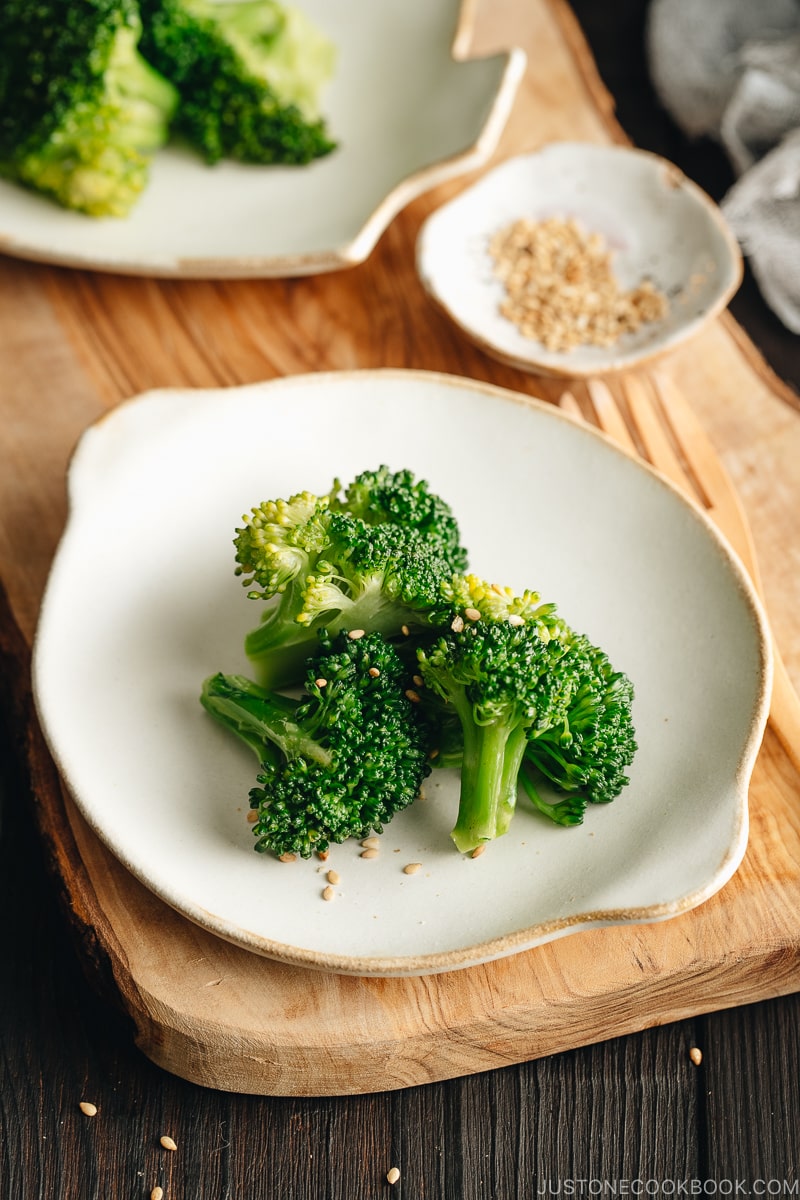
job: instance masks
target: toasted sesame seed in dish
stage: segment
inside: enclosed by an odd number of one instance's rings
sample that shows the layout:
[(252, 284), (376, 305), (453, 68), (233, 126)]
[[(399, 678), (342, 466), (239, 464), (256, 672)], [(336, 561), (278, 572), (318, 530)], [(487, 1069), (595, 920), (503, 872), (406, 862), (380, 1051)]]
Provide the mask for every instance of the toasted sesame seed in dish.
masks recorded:
[(669, 351), (694, 334), (726, 305), (742, 280), (742, 255), (717, 206), (672, 164), (651, 153), (622, 147), (581, 143), (553, 143), (537, 152), (506, 160), (432, 214), (422, 227), (417, 244), (417, 267), (422, 282), (433, 301), (481, 348), (504, 363), (541, 375), (575, 378), (627, 369)]

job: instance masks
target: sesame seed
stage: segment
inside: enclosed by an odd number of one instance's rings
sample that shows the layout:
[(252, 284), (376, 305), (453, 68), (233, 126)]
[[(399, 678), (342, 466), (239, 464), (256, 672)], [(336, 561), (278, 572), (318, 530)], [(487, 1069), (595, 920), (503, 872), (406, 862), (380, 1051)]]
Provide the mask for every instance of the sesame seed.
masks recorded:
[(463, 631), (464, 627), (464, 622), (463, 618), (458, 614), (453, 620), (450, 627), (453, 632), (459, 633)]
[(336, 895), (334, 888), (329, 885), (324, 888), (322, 892), (322, 896), (323, 900), (328, 901), (332, 901)]
[(424, 683), (423, 678), (418, 675), (413, 675), (412, 679), (414, 683), (418, 687), (422, 687)]
[(326, 878), (329, 884), (335, 885), (340, 883), (340, 876), (338, 872), (332, 869), (327, 872)]
[(421, 869), (422, 863), (410, 863), (403, 867), (403, 873), (410, 875), (417, 873)]
[(380, 676), (380, 672), (378, 668), (373, 666), (369, 668), (368, 673), (371, 677), (376, 678)]
[(702, 1051), (697, 1047), (692, 1046), (689, 1051), (689, 1055), (690, 1059), (695, 1066), (701, 1065), (703, 1058)]
[(439, 749), (435, 748), (429, 752), (429, 759), (434, 760), (438, 757), (440, 753)]
[(515, 613), (511, 613), (508, 617), (508, 623), (513, 626), (520, 626), (524, 625), (524, 618), (519, 614)]
[(413, 703), (417, 703), (420, 702), (420, 697), (418, 693), (413, 689), (406, 689), (405, 694), (406, 698)]
[(647, 278), (627, 292), (620, 285), (613, 270), (612, 253), (602, 236), (585, 231), (577, 221), (553, 217), (543, 221), (517, 220), (495, 235), (489, 248), (495, 264), (495, 275), (502, 281), (507, 295), (498, 307), (501, 314), (516, 325), (522, 335), (538, 341), (551, 350), (568, 351), (581, 344), (612, 345), (624, 334), (665, 315), (669, 307), (667, 298)]
[(279, 861), (286, 863), (292, 862), (296, 861), (296, 854), (290, 852), (286, 852), (279, 856)]
[(396, 1167), (392, 1167), (388, 1172), (386, 1177), (389, 1184), (394, 1185), (400, 1178), (400, 1170)]
[(373, 849), (369, 848), (371, 849), (366, 849), (361, 852), (360, 857), (364, 859), (371, 859), (379, 857), (379, 852), (377, 849)]
[(249, 810), (246, 818), (249, 823), (255, 823), (258, 819), (258, 812), (255, 810)]
[(365, 629), (353, 629), (348, 632), (348, 637), (352, 640), (358, 640), (365, 636)]
[(500, 596), (504, 595), (504, 590), (500, 585), (496, 583), (491, 583), (491, 589)]
[(401, 627), (401, 632), (403, 636), (409, 636), (410, 631), (407, 625), (403, 624)]
[(163, 1200), (164, 1193), (162, 1188), (159, 1185), (153, 1188), (150, 1194), (150, 1200)]
[(98, 1110), (96, 1105), (90, 1102), (84, 1101), (80, 1101), (79, 1106), (82, 1113), (87, 1116), (92, 1117), (96, 1115)]
[(480, 620), (481, 614), (477, 609), (470, 607), (471, 608), (466, 608), (464, 614), (467, 619), (474, 622)]
[(378, 849), (380, 846), (380, 839), (374, 835), (361, 840), (361, 846), (370, 849)]
[(322, 677), (318, 677), (320, 678), (315, 679), (315, 685), (321, 689), (326, 687), (328, 680)]
[(486, 848), (485, 844), (481, 844), (474, 849), (471, 854), (471, 858), (475, 859), (483, 854)]
[(160, 1138), (160, 1143), (163, 1148), (170, 1151), (177, 1151), (177, 1145), (173, 1139), (169, 1135), (165, 1135)]

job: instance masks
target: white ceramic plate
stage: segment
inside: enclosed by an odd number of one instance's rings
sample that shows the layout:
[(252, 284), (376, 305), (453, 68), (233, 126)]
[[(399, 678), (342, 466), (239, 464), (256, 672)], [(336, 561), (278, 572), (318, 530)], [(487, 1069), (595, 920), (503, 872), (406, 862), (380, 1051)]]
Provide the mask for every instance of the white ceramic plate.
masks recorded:
[(468, 51), (474, 3), (447, 0), (300, 0), (305, 11), (334, 40), (339, 54), (336, 75), (323, 96), (323, 108), (339, 149), (303, 168), (257, 167), (224, 162), (209, 168), (194, 154), (175, 148), (164, 149), (155, 158), (149, 187), (126, 220), (98, 220), (65, 211), (43, 198), (0, 180), (0, 251), (20, 257), (129, 274), (202, 278), (292, 276), (334, 270), (364, 261), (391, 218), (414, 197), (438, 183), (482, 165), (492, 153), (509, 112), (526, 61), (522, 51), (459, 62)]
[[(34, 690), (42, 725), (63, 777), (89, 824), (139, 879), (191, 920), (250, 950), (293, 963), (351, 974), (424, 974), (490, 960), (589, 926), (661, 919), (696, 906), (723, 885), (740, 862), (747, 838), (747, 785), (768, 709), (770, 659), (761, 610), (739, 565), (702, 514), (659, 477), (544, 403), (463, 379), (417, 372), (372, 371), (304, 376), (230, 390), (153, 392), (123, 405), (84, 433), (69, 474), (70, 517), (47, 587), (34, 652)], [(628, 788), (612, 805), (591, 807), (581, 828), (559, 829), (521, 801), (510, 831), (476, 860), (459, 855), (449, 837), (457, 806), (458, 780), (451, 772), (432, 775), (426, 796), (387, 826), (378, 859), (363, 860), (355, 843), (332, 848), (329, 864), (342, 876), (334, 903), (321, 900), (325, 868), (317, 859), (287, 865), (256, 853), (246, 815), (256, 758), (204, 713), (197, 699), (203, 678), (218, 670), (248, 673), (241, 640), (261, 612), (233, 575), (233, 529), (253, 504), (307, 487), (316, 491), (382, 462), (426, 477), (458, 512), (473, 568), (494, 581), (538, 588), (576, 628), (589, 634), (633, 680), (639, 749)], [(401, 871), (411, 861), (423, 863), (416, 876)]]
[[(718, 207), (674, 165), (653, 154), (624, 147), (576, 143), (552, 143), (536, 153), (508, 159), (429, 217), (418, 238), (417, 263), (420, 279), (434, 301), (480, 347), (499, 360), (525, 370), (548, 376), (583, 377), (629, 368), (677, 346), (723, 309), (742, 281), (742, 254)], [(579, 346), (568, 352), (552, 351), (536, 340), (523, 336), (513, 322), (499, 314), (504, 285), (495, 277), (488, 245), (494, 233), (522, 217), (538, 221), (549, 217), (576, 218), (588, 231), (600, 233), (613, 253), (614, 272), (625, 290), (648, 278), (669, 298), (668, 315), (622, 337), (613, 347)]]

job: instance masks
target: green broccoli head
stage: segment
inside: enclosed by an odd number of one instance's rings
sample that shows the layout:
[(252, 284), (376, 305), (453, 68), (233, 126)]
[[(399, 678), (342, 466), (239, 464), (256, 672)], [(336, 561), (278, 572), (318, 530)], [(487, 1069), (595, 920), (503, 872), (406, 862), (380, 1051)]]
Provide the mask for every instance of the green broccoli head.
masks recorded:
[(371, 525), (385, 523), (396, 524), (415, 529), (436, 544), (455, 572), (464, 572), (467, 567), (467, 552), (460, 542), (460, 528), (450, 505), (431, 489), (427, 481), (416, 477), (409, 469), (392, 472), (383, 464), (376, 471), (363, 471), (344, 489), (335, 482), (331, 506), (336, 510), (344, 511), (360, 518)]
[(147, 183), (151, 156), (166, 140), (177, 101), (175, 89), (144, 60), (137, 49), (142, 26), (135, 0), (83, 0), (79, 4), (29, 3), (25, 0), (5, 0), (0, 10), (0, 173), (49, 196), (65, 207), (94, 216), (126, 216)]
[(429, 769), (427, 728), (408, 695), (407, 671), (394, 648), (377, 632), (357, 639), (342, 633), (333, 638), (324, 630), (320, 635), (318, 653), (309, 661), (303, 697), (298, 701), (274, 695), (244, 678), (219, 674), (206, 680), (200, 700), (211, 715), (253, 749), (259, 758), (258, 786), (250, 791), (250, 806), (258, 813), (254, 827), (257, 850), (300, 854), (303, 858), (353, 837), (381, 832), (390, 819), (414, 800)]
[[(546, 613), (529, 598), (530, 620), (520, 614), (508, 594), (498, 610), (499, 593), (475, 578), (471, 586), (463, 581), (470, 603), (452, 614), (448, 629), (429, 646), (418, 648), (418, 671), (426, 688), (446, 706), (442, 726), (447, 731), (452, 711), (458, 716), (463, 740), (459, 809), (452, 837), (461, 852), (470, 852), (507, 831), (515, 810), (519, 773), (530, 733), (563, 723), (573, 684), (569, 676), (558, 669), (565, 654), (567, 629), (548, 605)], [(430, 720), (430, 703), (427, 699), (422, 709)], [(452, 745), (447, 754), (452, 762)]]
[(322, 497), (304, 491), (284, 500), (264, 502), (246, 515), (235, 537), (237, 571), (252, 598), (275, 601), (259, 625), (248, 634), (244, 647), (261, 684), (272, 688), (289, 686), (300, 679), (306, 658), (314, 647), (317, 629), (364, 629), (397, 638), (436, 622), (440, 610), (451, 602), (440, 589), (453, 572), (453, 562), (442, 553), (442, 541), (410, 523), (369, 522), (333, 503), (337, 487)]
[(331, 151), (335, 147), (318, 112), (319, 92), (334, 72), (335, 52), (329, 40), (297, 11), (270, 0), (237, 0), (222, 4), (206, 0), (140, 0), (145, 26), (141, 49), (149, 61), (178, 88), (181, 100), (174, 127), (213, 164), (225, 157), (256, 164), (304, 164)]
[[(592, 803), (607, 803), (615, 799), (629, 781), (626, 772), (633, 760), (637, 749), (632, 713), (634, 694), (632, 682), (625, 674), (614, 669), (606, 653), (582, 635), (575, 635), (563, 663), (563, 669), (573, 673), (578, 680), (562, 722), (542, 731), (533, 730), (526, 749), (523, 785), (535, 803), (536, 776), (539, 772), (550, 780), (560, 791), (577, 794)], [(569, 804), (569, 796), (562, 803)]]

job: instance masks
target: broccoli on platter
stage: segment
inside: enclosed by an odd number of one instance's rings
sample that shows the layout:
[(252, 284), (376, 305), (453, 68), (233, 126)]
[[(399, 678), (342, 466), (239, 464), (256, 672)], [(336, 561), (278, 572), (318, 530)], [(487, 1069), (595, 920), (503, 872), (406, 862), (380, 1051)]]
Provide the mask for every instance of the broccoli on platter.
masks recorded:
[[(466, 558), (449, 508), (424, 485), (417, 485), (413, 503), (404, 501), (396, 506), (397, 521), (375, 519), (378, 512), (394, 513), (391, 498), (402, 493), (383, 490), (370, 510), (365, 475), (360, 477), (356, 514), (370, 513), (370, 521), (349, 511), (337, 482), (327, 496), (303, 492), (284, 500), (268, 501), (251, 510), (235, 537), (237, 570), (253, 599), (276, 601), (245, 639), (245, 650), (260, 683), (273, 689), (292, 685), (300, 678), (306, 658), (315, 645), (318, 628), (378, 631), (389, 637), (401, 637), (401, 631), (429, 626), (443, 602), (440, 587)], [(431, 510), (442, 516), (429, 535)], [(403, 494), (411, 489), (409, 473), (404, 474)]]
[(308, 663), (305, 694), (299, 701), (272, 694), (243, 677), (217, 674), (204, 681), (201, 700), (208, 712), (255, 751), (259, 760), (258, 785), (250, 791), (250, 805), (258, 814), (254, 827), (257, 850), (297, 854), (305, 858), (347, 839), (381, 831), (391, 818), (414, 800), (429, 769), (427, 728), (407, 695), (407, 671), (393, 647), (376, 632), (357, 639), (342, 633), (332, 640), (323, 630), (319, 651)]
[(347, 512), (371, 525), (386, 523), (414, 528), (429, 539), (449, 562), (453, 572), (465, 571), (467, 567), (467, 551), (460, 543), (460, 529), (451, 507), (441, 496), (431, 490), (427, 481), (417, 477), (409, 469), (393, 472), (384, 464), (376, 470), (362, 472), (344, 488), (336, 481), (330, 502), (333, 510)]
[(530, 729), (536, 725), (543, 728), (562, 718), (565, 701), (563, 682), (556, 670), (559, 659), (566, 653), (566, 644), (545, 623), (493, 618), (474, 600), (463, 613), (456, 613), (449, 628), (428, 647), (418, 650), (418, 669), (425, 686), (455, 710), (460, 722), (463, 740), (459, 810), (451, 836), (460, 852), (467, 853), (507, 832), (515, 811), (519, 775)]
[[(633, 687), (629, 678), (613, 668), (605, 652), (579, 634), (570, 647), (568, 661), (580, 680), (561, 724), (532, 732), (526, 748), (520, 780), (526, 793), (533, 803), (562, 824), (580, 824), (587, 803), (608, 803), (614, 800), (628, 781), (625, 771), (632, 763), (637, 747), (632, 717)], [(551, 806), (541, 801), (536, 783), (544, 775), (561, 792), (568, 794)]]
[(178, 93), (139, 53), (141, 22), (135, 0), (37, 0), (5, 0), (0, 7), (0, 174), (53, 198), (64, 207), (94, 216), (124, 217), (147, 185), (151, 155), (166, 141)]
[(255, 164), (305, 164), (335, 148), (318, 110), (319, 92), (333, 74), (336, 55), (332, 43), (300, 11), (271, 0), (140, 0), (145, 28), (141, 48), (150, 63), (176, 86), (181, 98), (173, 127), (212, 164), (225, 157)]
[[(443, 765), (461, 765), (461, 785), (458, 815), (451, 837), (464, 854), (506, 833), (514, 815), (520, 783), (536, 807), (560, 825), (580, 824), (587, 800), (612, 800), (627, 781), (623, 773), (635, 750), (630, 713), (632, 689), (626, 677), (611, 671), (607, 658), (584, 638), (573, 633), (551, 604), (541, 604), (535, 591), (518, 595), (469, 575), (456, 580), (446, 588), (454, 602), (448, 627), (430, 646), (418, 648), (418, 670), (425, 686), (422, 711), (441, 736)], [(534, 780), (537, 769), (570, 794), (553, 806), (541, 799)], [(460, 759), (454, 729), (453, 713), (458, 718), (462, 742)]]

